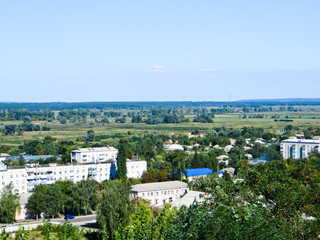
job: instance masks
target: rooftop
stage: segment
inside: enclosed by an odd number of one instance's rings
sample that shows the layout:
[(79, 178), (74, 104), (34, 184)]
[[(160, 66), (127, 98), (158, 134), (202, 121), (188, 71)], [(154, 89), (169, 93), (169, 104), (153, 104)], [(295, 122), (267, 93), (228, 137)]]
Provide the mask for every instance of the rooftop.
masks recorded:
[(219, 160), (229, 159), (230, 158), (226, 155), (221, 155), (216, 158)]
[(6, 158), (9, 159), (10, 159), (14, 161), (18, 161), (20, 158), (22, 156), (23, 158), (26, 162), (42, 159), (47, 160), (45, 159), (56, 157), (59, 161), (61, 158), (62, 157), (51, 155), (22, 155), (19, 155), (15, 156), (10, 156)]
[(0, 153), (0, 157), (6, 157), (11, 156), (7, 153)]
[[(229, 167), (227, 168), (220, 169), (222, 170), (220, 172), (224, 173), (225, 171), (233, 175), (235, 171), (235, 168)], [(219, 172), (218, 173), (219, 175)]]
[(171, 203), (173, 207), (175, 206), (178, 207), (184, 206), (183, 205), (189, 208), (194, 201), (201, 202), (204, 200), (201, 196), (204, 196), (205, 194), (204, 192), (196, 191), (190, 191), (180, 199), (178, 199), (174, 201)]
[(102, 147), (98, 148), (80, 148), (76, 150), (71, 151), (73, 152), (94, 152), (109, 151), (117, 151), (117, 149), (113, 147)]
[(209, 175), (213, 173), (214, 171), (208, 168), (197, 168), (195, 169), (186, 169), (187, 175), (188, 177), (199, 176)]
[(300, 139), (292, 137), (289, 137), (291, 138), (282, 141), (282, 142), (289, 143), (309, 143), (320, 144), (320, 140), (316, 139)]
[(169, 182), (165, 182), (147, 183), (134, 185), (133, 184), (131, 192), (135, 192), (154, 191), (170, 189), (176, 189), (181, 188), (179, 187), (185, 188), (187, 187), (187, 183), (182, 182), (178, 181), (167, 181)]

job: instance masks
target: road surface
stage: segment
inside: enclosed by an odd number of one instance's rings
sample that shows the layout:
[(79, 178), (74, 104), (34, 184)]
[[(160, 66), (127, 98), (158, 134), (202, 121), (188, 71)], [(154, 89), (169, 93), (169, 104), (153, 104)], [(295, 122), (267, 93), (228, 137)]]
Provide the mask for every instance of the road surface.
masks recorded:
[[(9, 226), (5, 225), (0, 226), (0, 230), (1, 232), (3, 228), (7, 232), (16, 232), (20, 227), (24, 227), (26, 229), (34, 229), (38, 226), (43, 224), (43, 220), (42, 219), (40, 220), (34, 220), (23, 222), (18, 222), (14, 224), (10, 224)], [(76, 215), (74, 219), (70, 219), (67, 221), (76, 226), (88, 228), (88, 225), (92, 224), (96, 222), (96, 214), (90, 214), (92, 215), (81, 216), (77, 216)], [(50, 219), (51, 224), (61, 224), (61, 225), (65, 222), (65, 218), (53, 218), (55, 219)]]

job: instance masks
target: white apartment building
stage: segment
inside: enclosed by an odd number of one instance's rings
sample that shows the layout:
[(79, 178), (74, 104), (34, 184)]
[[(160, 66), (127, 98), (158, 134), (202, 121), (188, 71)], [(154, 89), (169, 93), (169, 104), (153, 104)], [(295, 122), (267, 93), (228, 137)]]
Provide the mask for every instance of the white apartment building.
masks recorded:
[(71, 152), (71, 159), (72, 161), (76, 161), (78, 163), (97, 163), (104, 162), (112, 160), (116, 160), (118, 152), (117, 148), (111, 147), (103, 147), (99, 148), (80, 148)]
[(149, 201), (150, 205), (158, 206), (162, 206), (166, 203), (170, 203), (181, 198), (179, 197), (190, 190), (189, 189), (187, 183), (178, 181), (169, 181), (167, 182), (147, 183), (143, 184), (139, 184), (132, 186), (130, 197), (132, 199), (140, 197), (145, 199)]
[(12, 183), (18, 194), (27, 193), (28, 189), (27, 188), (27, 175), (26, 168), (24, 167), (19, 167), (7, 169), (6, 166), (0, 166), (0, 196), (2, 191), (2, 190), (5, 186), (10, 184), (11, 183)]
[[(25, 167), (17, 167), (8, 169), (4, 166), (0, 167), (0, 194), (3, 188), (3, 187), (11, 183), (20, 195), (21, 194), (26, 193), (33, 190), (36, 185), (45, 185), (52, 184), (59, 180), (69, 180), (75, 182), (87, 179), (88, 178), (93, 179), (99, 182), (110, 179), (111, 172), (112, 170), (114, 174), (116, 170), (116, 162), (104, 162), (106, 163), (88, 164), (74, 164), (64, 165), (56, 164), (42, 165), (30, 164)], [(143, 172), (147, 170), (147, 161), (127, 160), (127, 178), (140, 178)]]
[(281, 141), (281, 144), (280, 149), (284, 159), (292, 158), (295, 159), (299, 159), (308, 158), (310, 152), (314, 150), (319, 151), (320, 151), (320, 140), (318, 139), (299, 139), (295, 137), (289, 137), (291, 138)]

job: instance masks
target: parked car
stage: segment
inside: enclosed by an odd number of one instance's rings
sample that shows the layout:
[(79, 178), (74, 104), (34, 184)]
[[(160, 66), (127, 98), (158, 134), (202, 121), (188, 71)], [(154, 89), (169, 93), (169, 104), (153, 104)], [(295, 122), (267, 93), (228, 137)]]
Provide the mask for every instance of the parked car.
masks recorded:
[(75, 217), (76, 216), (69, 215), (65, 215), (64, 219), (74, 219)]

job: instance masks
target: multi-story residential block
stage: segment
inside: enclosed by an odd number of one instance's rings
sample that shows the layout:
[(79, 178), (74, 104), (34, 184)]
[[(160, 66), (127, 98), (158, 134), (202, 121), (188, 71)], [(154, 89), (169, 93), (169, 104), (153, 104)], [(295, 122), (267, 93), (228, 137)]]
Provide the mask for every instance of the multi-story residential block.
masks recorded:
[(140, 197), (145, 199), (149, 201), (150, 205), (161, 206), (165, 204), (165, 203), (169, 203), (174, 201), (178, 199), (180, 199), (181, 195), (182, 195), (188, 192), (189, 190), (187, 183), (178, 181), (171, 181), (167, 182), (163, 182), (151, 183), (139, 184), (132, 186), (130, 197), (132, 199)]
[(112, 160), (116, 160), (118, 152), (117, 148), (111, 147), (102, 147), (100, 148), (82, 148), (75, 150), (71, 152), (71, 159), (72, 161), (76, 161), (78, 163), (97, 163), (104, 162)]
[[(45, 165), (29, 164), (25, 167), (7, 168), (1, 164), (0, 169), (0, 192), (2, 191), (3, 187), (11, 183), (19, 194), (26, 193), (33, 190), (36, 185), (47, 185), (52, 184), (59, 180), (69, 180), (75, 182), (87, 179), (93, 179), (99, 182), (110, 179), (111, 175), (116, 173), (116, 162), (102, 162), (104, 163), (90, 164), (75, 164), (63, 165), (52, 163), (54, 164)], [(128, 178), (140, 178), (143, 172), (147, 170), (147, 165), (146, 161), (131, 160), (127, 160), (127, 174)]]
[(291, 138), (281, 141), (281, 144), (280, 149), (284, 159), (292, 158), (295, 159), (299, 159), (308, 158), (311, 151), (320, 151), (320, 140), (319, 138), (309, 139), (299, 139), (295, 137), (289, 137)]
[(26, 168), (24, 167), (18, 167), (7, 169), (7, 167), (2, 163), (1, 162), (2, 168), (0, 165), (0, 196), (2, 191), (2, 190), (5, 186), (10, 184), (11, 182), (19, 194), (23, 193), (27, 193), (27, 175)]

